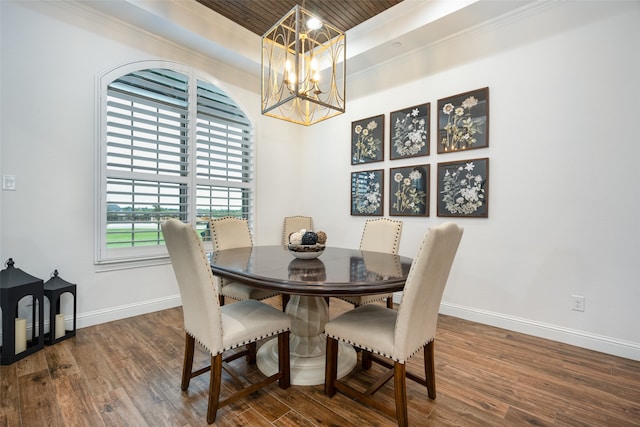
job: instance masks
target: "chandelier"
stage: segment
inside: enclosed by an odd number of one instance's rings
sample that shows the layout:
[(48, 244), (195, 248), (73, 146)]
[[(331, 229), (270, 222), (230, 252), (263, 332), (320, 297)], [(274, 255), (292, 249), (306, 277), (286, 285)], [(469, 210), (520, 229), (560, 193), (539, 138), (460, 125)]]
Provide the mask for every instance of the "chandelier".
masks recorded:
[(343, 32), (326, 23), (322, 22), (297, 4), (262, 37), (262, 114), (272, 117), (304, 125), (311, 125), (345, 112), (346, 48), (346, 37)]

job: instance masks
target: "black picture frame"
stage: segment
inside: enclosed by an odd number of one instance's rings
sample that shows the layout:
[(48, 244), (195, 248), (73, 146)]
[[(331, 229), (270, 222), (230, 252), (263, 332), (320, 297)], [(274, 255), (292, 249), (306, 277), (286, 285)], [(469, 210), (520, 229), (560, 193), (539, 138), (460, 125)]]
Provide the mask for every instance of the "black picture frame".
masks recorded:
[(437, 168), (437, 217), (468, 217), (487, 218), (489, 209), (489, 158), (478, 158), (474, 159), (438, 163)]
[(422, 164), (420, 165), (405, 166), (390, 169), (389, 186), (389, 216), (418, 216), (429, 217), (430, 164)]
[(351, 129), (351, 165), (379, 162), (384, 160), (384, 114), (383, 114), (352, 122)]
[(389, 148), (391, 160), (429, 155), (430, 141), (431, 132), (430, 129), (430, 103), (425, 103), (395, 111), (390, 113), (390, 126)]
[(489, 146), (489, 87), (462, 93), (438, 100), (438, 130), (437, 153), (440, 154), (474, 149), (485, 148)]
[(351, 172), (351, 215), (358, 216), (382, 216), (384, 212), (384, 169), (370, 170)]

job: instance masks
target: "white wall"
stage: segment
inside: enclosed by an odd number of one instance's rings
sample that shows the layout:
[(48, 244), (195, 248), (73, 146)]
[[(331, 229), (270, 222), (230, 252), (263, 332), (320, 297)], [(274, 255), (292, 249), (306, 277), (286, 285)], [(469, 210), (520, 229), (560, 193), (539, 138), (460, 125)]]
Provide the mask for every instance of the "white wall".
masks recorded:
[[(93, 266), (95, 189), (95, 77), (110, 67), (139, 59), (167, 59), (188, 64), (208, 71), (244, 107), (256, 124), (258, 214), (255, 234), (257, 244), (276, 243), (280, 238), (282, 217), (289, 214), (313, 214), (315, 226), (328, 232), (330, 245), (357, 246), (365, 218), (350, 216), (349, 176), (356, 167), (349, 165), (351, 121), (384, 113), (388, 124), (389, 111), (431, 101), (433, 129), (438, 98), (486, 86), (490, 88), (490, 148), (437, 156), (433, 136), (430, 157), (380, 162), (371, 168), (388, 168), (417, 163), (431, 163), (433, 181), (437, 162), (490, 156), (490, 206), (488, 219), (457, 219), (466, 229), (443, 302), (443, 312), (640, 360), (640, 333), (635, 302), (640, 301), (638, 255), (639, 230), (631, 217), (640, 207), (640, 196), (633, 177), (640, 152), (633, 124), (640, 112), (640, 62), (635, 44), (640, 38), (640, 7), (638, 2), (558, 2), (461, 34), (355, 76), (348, 81), (347, 113), (309, 128), (259, 116), (259, 82), (256, 77), (149, 35), (60, 3), (2, 1), (0, 5), (2, 39), (0, 173), (16, 175), (18, 190), (0, 192), (0, 260), (13, 257), (19, 268), (46, 280), (55, 267), (65, 279), (78, 284), (78, 319), (81, 326), (179, 304), (177, 291), (169, 265), (98, 273)], [(411, 257), (428, 227), (446, 220), (436, 217), (435, 182), (431, 181), (431, 217), (405, 218), (400, 252)], [(586, 312), (570, 311), (571, 294), (586, 296)]]
[(77, 285), (79, 327), (179, 304), (178, 290), (170, 265), (112, 271), (97, 272), (94, 263), (94, 222), (96, 200), (94, 164), (96, 159), (95, 94), (96, 77), (106, 70), (132, 61), (160, 59), (186, 63), (207, 72), (244, 108), (256, 125), (257, 190), (260, 194), (256, 205), (260, 215), (256, 222), (261, 229), (256, 236), (256, 243), (280, 242), (282, 219), (292, 204), (288, 195), (296, 192), (300, 184), (286, 175), (299, 151), (296, 136), (300, 128), (288, 123), (263, 118), (259, 112), (259, 95), (241, 86), (260, 87), (258, 78), (133, 29), (104, 19), (77, 5), (47, 2), (19, 2), (1, 1), (2, 23), (1, 174), (16, 175), (17, 191), (1, 191), (0, 255), (3, 265), (10, 256), (14, 259), (17, 267), (46, 281), (55, 268), (62, 278)]
[[(326, 230), (333, 245), (356, 245), (364, 217), (348, 217), (350, 171), (384, 168), (387, 190), (390, 167), (431, 163), (431, 215), (428, 219), (405, 218), (400, 253), (411, 256), (416, 250), (428, 226), (448, 220), (436, 217), (436, 166), (438, 162), (485, 157), (490, 157), (489, 219), (453, 219), (466, 228), (443, 301), (441, 312), (638, 359), (640, 355), (639, 279), (640, 229), (636, 222), (640, 201), (635, 174), (640, 145), (634, 124), (639, 116), (640, 66), (636, 43), (640, 38), (640, 7), (638, 2), (558, 2), (464, 34), (426, 48), (397, 61), (386, 63), (349, 81), (348, 114), (318, 125), (305, 146), (307, 158), (317, 158), (329, 150), (334, 156), (310, 171), (310, 187), (344, 188), (341, 192), (317, 193), (307, 199), (319, 227)], [(431, 156), (355, 166), (349, 164), (350, 121), (385, 113), (385, 156), (388, 160), (389, 112), (431, 101), (431, 126), (436, 129), (437, 99), (486, 86), (490, 87), (490, 148), (437, 156), (435, 135), (431, 135)], [(586, 296), (586, 311), (571, 311), (571, 298), (574, 294)], [(416, 77), (416, 69), (425, 69), (424, 75)], [(388, 190), (384, 213), (389, 212)], [(380, 85), (389, 89), (375, 91)]]

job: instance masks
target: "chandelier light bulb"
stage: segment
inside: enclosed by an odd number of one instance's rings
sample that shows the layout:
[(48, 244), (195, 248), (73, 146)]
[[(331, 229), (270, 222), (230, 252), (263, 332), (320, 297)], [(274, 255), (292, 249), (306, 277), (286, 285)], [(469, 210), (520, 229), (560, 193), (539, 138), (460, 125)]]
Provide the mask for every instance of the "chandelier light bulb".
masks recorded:
[(307, 20), (306, 25), (307, 29), (312, 30), (316, 30), (322, 27), (322, 21), (315, 17), (312, 17)]

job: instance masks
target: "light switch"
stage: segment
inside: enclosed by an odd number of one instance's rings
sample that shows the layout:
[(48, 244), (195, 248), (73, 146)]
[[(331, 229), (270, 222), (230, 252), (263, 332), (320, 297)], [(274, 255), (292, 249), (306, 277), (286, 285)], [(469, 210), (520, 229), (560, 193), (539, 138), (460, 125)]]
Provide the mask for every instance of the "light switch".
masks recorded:
[(3, 190), (15, 191), (16, 189), (16, 176), (14, 175), (3, 175), (3, 181), (2, 179), (3, 185)]

